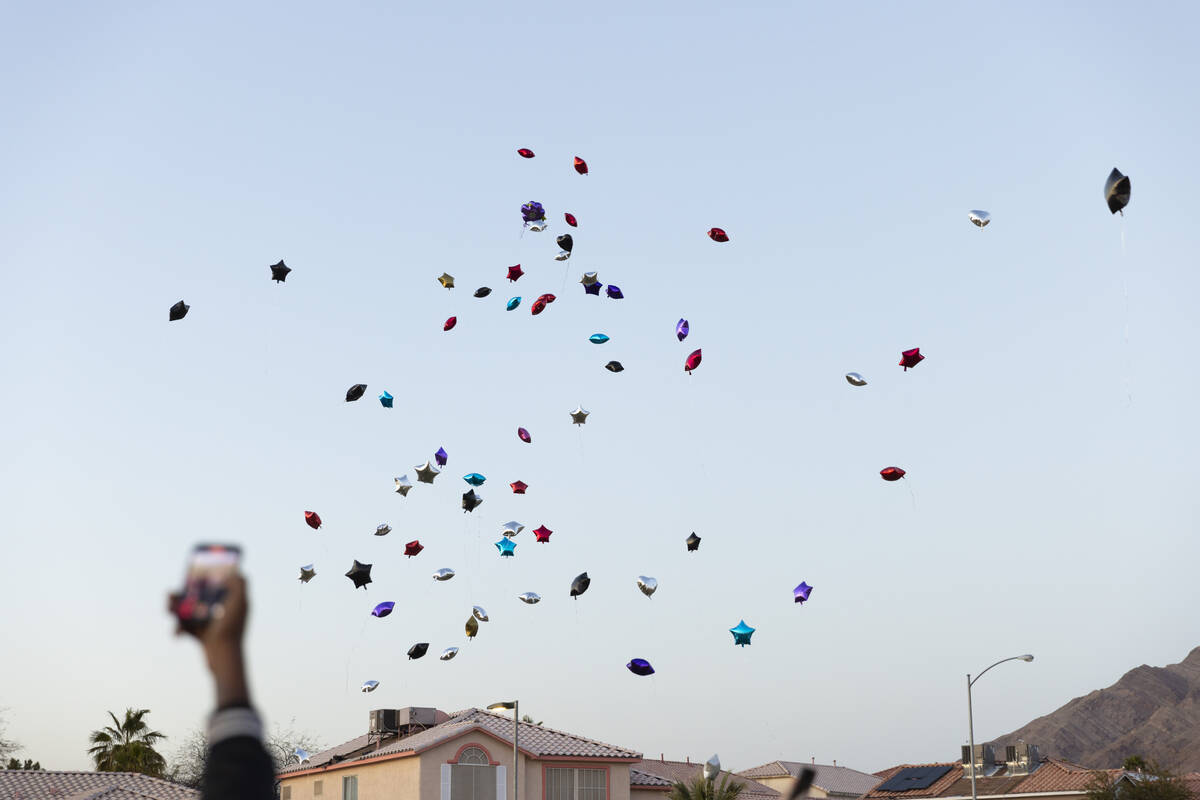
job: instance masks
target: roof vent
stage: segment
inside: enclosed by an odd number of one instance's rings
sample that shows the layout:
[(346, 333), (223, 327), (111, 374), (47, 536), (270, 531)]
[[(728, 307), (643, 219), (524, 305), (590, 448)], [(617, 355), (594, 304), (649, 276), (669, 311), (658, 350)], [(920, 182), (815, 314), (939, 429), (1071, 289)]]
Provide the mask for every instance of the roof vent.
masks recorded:
[(974, 769), (976, 778), (983, 777), (995, 772), (995, 759), (993, 747), (989, 744), (977, 744), (975, 748), (973, 763), (970, 757), (970, 747), (964, 744), (961, 749), (961, 762), (964, 766), (964, 777), (970, 777), (972, 768)]
[(1037, 746), (1018, 741), (1018, 744), (1006, 746), (1006, 764), (1009, 775), (1028, 775), (1037, 769), (1040, 764), (1040, 754)]
[(437, 710), (433, 708), (408, 707), (397, 709), (377, 709), (370, 711), (368, 733), (374, 735), (389, 735), (408, 734), (431, 727), (437, 724)]

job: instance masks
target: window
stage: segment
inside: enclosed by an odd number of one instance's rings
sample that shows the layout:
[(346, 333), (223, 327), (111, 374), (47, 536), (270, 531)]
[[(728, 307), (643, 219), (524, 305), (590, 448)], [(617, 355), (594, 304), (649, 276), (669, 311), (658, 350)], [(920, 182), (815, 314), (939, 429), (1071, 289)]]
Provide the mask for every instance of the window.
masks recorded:
[(283, 786), (280, 790), (280, 800), (291, 800), (291, 786)]
[(467, 747), (459, 757), (457, 763), (462, 765), (489, 766), (489, 759), (485, 751), (478, 747)]
[(547, 768), (546, 773), (545, 800), (607, 800), (607, 789), (606, 770), (600, 769)]
[(492, 766), (489, 755), (482, 747), (471, 745), (463, 748), (454, 763), (442, 764), (440, 800), (506, 800), (505, 779), (507, 770), (502, 766)]
[(358, 800), (357, 789), (357, 776), (351, 776), (349, 777), (344, 777), (342, 781), (342, 800)]
[(314, 797), (323, 795), (323, 780), (315, 780), (313, 787), (313, 795)]

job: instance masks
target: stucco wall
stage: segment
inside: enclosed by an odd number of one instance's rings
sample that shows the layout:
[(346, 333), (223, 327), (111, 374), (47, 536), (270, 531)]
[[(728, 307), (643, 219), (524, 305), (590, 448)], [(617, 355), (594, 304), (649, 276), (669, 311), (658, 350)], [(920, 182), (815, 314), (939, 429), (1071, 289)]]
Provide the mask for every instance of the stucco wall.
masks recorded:
[[(779, 777), (755, 778), (755, 782), (765, 785), (782, 793), (786, 794), (794, 782), (795, 779), (789, 776), (781, 776)], [(828, 798), (828, 792), (813, 785), (809, 792), (809, 797), (816, 798)]]

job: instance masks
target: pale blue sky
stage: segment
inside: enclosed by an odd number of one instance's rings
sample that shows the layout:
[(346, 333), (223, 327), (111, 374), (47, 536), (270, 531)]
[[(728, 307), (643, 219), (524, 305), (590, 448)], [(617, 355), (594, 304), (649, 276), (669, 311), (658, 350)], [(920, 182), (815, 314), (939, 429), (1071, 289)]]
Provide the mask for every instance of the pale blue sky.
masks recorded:
[[(48, 768), (86, 767), (86, 738), (112, 708), (151, 707), (150, 722), (176, 739), (201, 723), (211, 699), (198, 648), (173, 638), (162, 605), (196, 540), (241, 541), (254, 600), (251, 652), (256, 698), (266, 715), (337, 743), (365, 731), (369, 708), (428, 704), (451, 710), (513, 697), (546, 724), (667, 757), (720, 755), (734, 769), (785, 756), (876, 770), (897, 762), (954, 759), (966, 735), (963, 674), (1027, 650), (1038, 659), (992, 672), (976, 691), (977, 738), (996, 736), (1143, 663), (1176, 662), (1199, 642), (1194, 458), (1197, 449), (1196, 180), (1197, 11), (1187, 4), (1114, 3), (807, 7), (789, 3), (458, 4), (403, 11), (383, 4), (9, 5), (0, 28), (0, 333), (6, 380), (0, 402), (4, 537), (0, 598), (7, 634), (0, 679), (9, 733)], [(444, 476), (400, 499), (390, 486), (443, 445), (451, 456)], [(492, 544), (507, 519), (555, 529), (550, 546), (520, 535), (515, 559), (501, 561)], [(1109, 216), (1100, 189), (1113, 165), (1133, 177), (1126, 219)], [(519, 204), (543, 201), (555, 227), (520, 238)], [(625, 290), (623, 302), (585, 296), (576, 280), (587, 269)], [(563, 210), (579, 216), (574, 258), (552, 261)], [(463, 648), (455, 662), (404, 660), (414, 641)], [(481, 509), (460, 513), (461, 474), (486, 474)], [(343, 574), (354, 558), (375, 563), (375, 584), (357, 593)], [(469, 645), (461, 627), (476, 602), (493, 617)], [(758, 629), (750, 648), (734, 648), (727, 630), (743, 618)], [(907, 374), (896, 365), (901, 350), (919, 345), (928, 360)], [(594, 583), (577, 603), (566, 597), (571, 578), (587, 569)], [(623, 666), (634, 655), (650, 659), (659, 674), (635, 679)], [(877, 470), (894, 463), (910, 471), (907, 485), (881, 482)], [(294, 270), (286, 285), (270, 283), (267, 266), (283, 257)], [(793, 606), (790, 589), (803, 579), (816, 587), (809, 605)], [(536, 318), (527, 303), (548, 290), (560, 300)], [(639, 573), (660, 579), (652, 600), (634, 588)], [(681, 364), (695, 346), (706, 360), (690, 379)], [(167, 307), (184, 297), (193, 311), (168, 325)], [(983, 232), (966, 221), (972, 207), (994, 214)], [(388, 620), (367, 616), (381, 599), (399, 603)], [(580, 402), (593, 414), (581, 430), (566, 415)], [(504, 268), (520, 261), (528, 274), (510, 288)], [(325, 517), (319, 534), (302, 524), (305, 508)], [(357, 405), (341, 399), (355, 382), (370, 387)], [(319, 577), (301, 587), (297, 567), (311, 561)], [(410, 561), (400, 551), (414, 537), (428, 549)], [(672, 333), (680, 315), (693, 325), (684, 345)], [(715, 224), (732, 235), (725, 246), (704, 237)], [(445, 585), (429, 579), (443, 565), (460, 573)], [(841, 376), (853, 369), (871, 382), (855, 390)], [(397, 397), (390, 412), (373, 399), (385, 387)], [(451, 293), (434, 282), (444, 269), (459, 281)], [(682, 541), (694, 529), (705, 542), (691, 555)], [(529, 589), (546, 598), (531, 608), (515, 598)], [(587, 178), (570, 170), (574, 154), (589, 160)], [(505, 488), (518, 477), (532, 486), (524, 498)], [(511, 293), (527, 297), (519, 312), (502, 309)]]

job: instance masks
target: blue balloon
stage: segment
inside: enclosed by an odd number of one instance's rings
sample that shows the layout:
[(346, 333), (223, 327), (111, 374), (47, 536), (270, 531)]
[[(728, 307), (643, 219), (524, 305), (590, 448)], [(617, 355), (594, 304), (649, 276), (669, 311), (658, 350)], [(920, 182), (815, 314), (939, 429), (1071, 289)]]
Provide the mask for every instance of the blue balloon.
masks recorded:
[(634, 674), (640, 676), (649, 676), (656, 672), (648, 660), (640, 658), (633, 658), (626, 666)]
[(484, 475), (477, 473), (471, 473), (462, 477), (469, 485), (477, 487), (482, 485), (486, 480)]
[(379, 397), (379, 400), (382, 406), (386, 408), (393, 408), (393, 396), (385, 390)]
[(510, 311), (514, 310), (519, 307), (522, 298), (519, 296), (514, 296), (508, 300), (506, 307), (507, 310)]
[(596, 333), (589, 337), (589, 341), (594, 344), (603, 344), (609, 341), (610, 337), (602, 333)]
[(508, 538), (502, 538), (501, 540), (495, 543), (495, 545), (502, 557), (513, 557), (515, 554), (516, 543)]
[(741, 620), (738, 625), (730, 629), (730, 633), (734, 636), (734, 644), (740, 646), (745, 646), (751, 644), (751, 637), (756, 629), (747, 625), (744, 620)]

